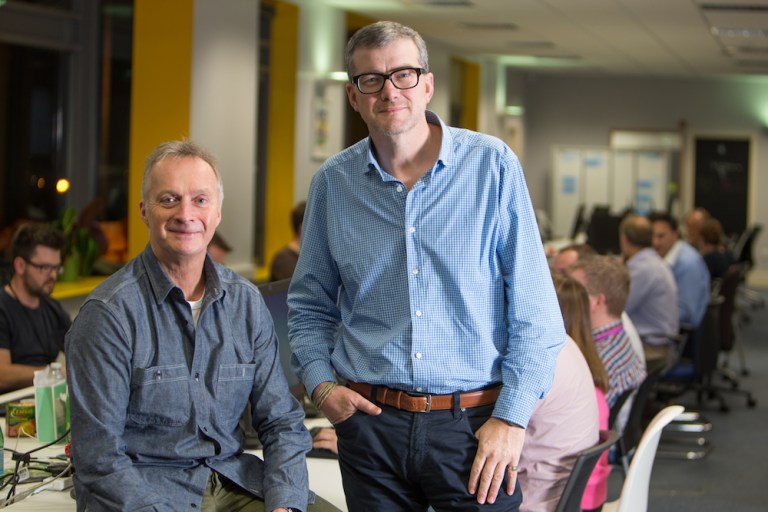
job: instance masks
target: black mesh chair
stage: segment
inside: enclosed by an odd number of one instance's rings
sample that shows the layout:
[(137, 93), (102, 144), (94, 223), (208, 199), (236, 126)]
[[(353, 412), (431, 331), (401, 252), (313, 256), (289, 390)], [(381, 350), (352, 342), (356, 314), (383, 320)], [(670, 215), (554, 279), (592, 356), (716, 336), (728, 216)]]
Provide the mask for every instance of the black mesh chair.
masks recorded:
[(642, 384), (637, 389), (630, 411), (627, 422), (616, 445), (616, 452), (617, 458), (621, 463), (622, 468), (626, 474), (631, 456), (638, 444), (643, 433), (645, 426), (643, 420), (646, 406), (655, 389), (656, 385), (665, 369), (663, 366), (658, 366), (649, 372)]
[(744, 264), (744, 270), (738, 292), (739, 297), (746, 307), (742, 314), (744, 320), (748, 322), (750, 318), (747, 310), (750, 308), (755, 309), (761, 308), (765, 306), (765, 301), (761, 293), (746, 287), (746, 276), (749, 271), (753, 267), (754, 263), (753, 249), (755, 245), (755, 241), (763, 229), (761, 224), (754, 224), (743, 232), (734, 245), (732, 251), (735, 262)]
[(573, 468), (557, 506), (554, 512), (580, 512), (583, 494), (590, 477), (601, 455), (618, 441), (620, 435), (612, 430), (601, 430), (600, 432), (598, 444), (578, 454)]
[(620, 431), (617, 429), (616, 422), (619, 417), (619, 415), (625, 404), (630, 397), (634, 394), (636, 390), (635, 388), (625, 390), (622, 394), (620, 394), (617, 398), (613, 405), (611, 407), (609, 413), (609, 420), (608, 425), (611, 430)]

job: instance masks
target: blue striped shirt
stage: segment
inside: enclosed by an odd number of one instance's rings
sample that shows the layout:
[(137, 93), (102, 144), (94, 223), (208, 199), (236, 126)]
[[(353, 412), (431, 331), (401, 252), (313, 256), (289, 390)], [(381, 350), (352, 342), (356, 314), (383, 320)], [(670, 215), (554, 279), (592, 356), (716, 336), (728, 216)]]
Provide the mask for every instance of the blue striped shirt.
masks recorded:
[(289, 293), (289, 335), (296, 371), (310, 392), (321, 382), (336, 380), (334, 372), (347, 379), (411, 391), (442, 394), (504, 384), (493, 415), (525, 427), (537, 400), (543, 397), (551, 385), (556, 358), (566, 336), (521, 166), (512, 151), (497, 138), (447, 126), (430, 111), (426, 119), (442, 128), (442, 141), (437, 163), (416, 182), (410, 191), (378, 165), (368, 137), (329, 159), (312, 179), (303, 226), (300, 256)]

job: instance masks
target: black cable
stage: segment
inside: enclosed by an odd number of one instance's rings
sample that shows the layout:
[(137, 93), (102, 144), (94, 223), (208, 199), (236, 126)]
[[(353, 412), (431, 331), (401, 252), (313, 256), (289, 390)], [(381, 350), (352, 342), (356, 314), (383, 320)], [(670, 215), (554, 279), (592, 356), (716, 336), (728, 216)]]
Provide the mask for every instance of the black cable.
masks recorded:
[[(28, 451), (20, 453), (13, 450), (9, 450), (12, 454), (12, 460), (16, 461), (15, 467), (11, 477), (12, 485), (6, 497), (6, 501), (10, 500), (15, 494), (16, 488), (20, 481), (18, 473), (22, 460), (28, 466), (31, 459), (31, 454), (55, 444), (66, 438), (70, 431), (68, 430), (56, 439), (48, 443)], [(5, 483), (2, 488), (3, 488), (9, 484)]]

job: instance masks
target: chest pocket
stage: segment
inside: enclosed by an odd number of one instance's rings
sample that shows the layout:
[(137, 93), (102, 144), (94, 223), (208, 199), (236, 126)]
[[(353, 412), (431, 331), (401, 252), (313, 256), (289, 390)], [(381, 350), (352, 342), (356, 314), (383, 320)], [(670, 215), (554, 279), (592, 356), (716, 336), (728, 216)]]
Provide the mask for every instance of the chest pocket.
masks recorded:
[(143, 368), (134, 368), (132, 377), (130, 402), (128, 408), (128, 421), (141, 425), (153, 425), (178, 426), (186, 424), (190, 417), (192, 405), (190, 401), (189, 380), (189, 372), (186, 366), (182, 364)]
[(239, 420), (247, 404), (252, 389), (256, 371), (256, 364), (225, 364), (219, 366), (219, 370), (216, 393), (217, 407), (220, 413), (220, 419), (233, 427)]

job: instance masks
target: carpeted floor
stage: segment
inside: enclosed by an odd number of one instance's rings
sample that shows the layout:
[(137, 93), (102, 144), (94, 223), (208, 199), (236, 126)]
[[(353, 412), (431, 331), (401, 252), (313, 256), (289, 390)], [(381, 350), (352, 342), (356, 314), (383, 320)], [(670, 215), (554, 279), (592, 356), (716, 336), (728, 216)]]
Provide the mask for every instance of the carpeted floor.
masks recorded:
[[(751, 390), (757, 401), (756, 408), (748, 408), (744, 396), (724, 394), (731, 411), (721, 413), (718, 402), (709, 402), (700, 410), (713, 423), (713, 429), (705, 435), (713, 448), (704, 459), (691, 461), (656, 457), (651, 479), (648, 511), (654, 512), (723, 512), (768, 512), (768, 307), (749, 311), (750, 321), (741, 326), (738, 336), (746, 355), (746, 365), (750, 375), (741, 378), (741, 386)], [(609, 501), (618, 498), (622, 481), (621, 472), (614, 469), (609, 482)], [(692, 393), (679, 398), (679, 403), (695, 409), (696, 398)], [(730, 366), (738, 371), (741, 367), (735, 353), (730, 358)], [(768, 290), (761, 290), (762, 295), (768, 303)]]

